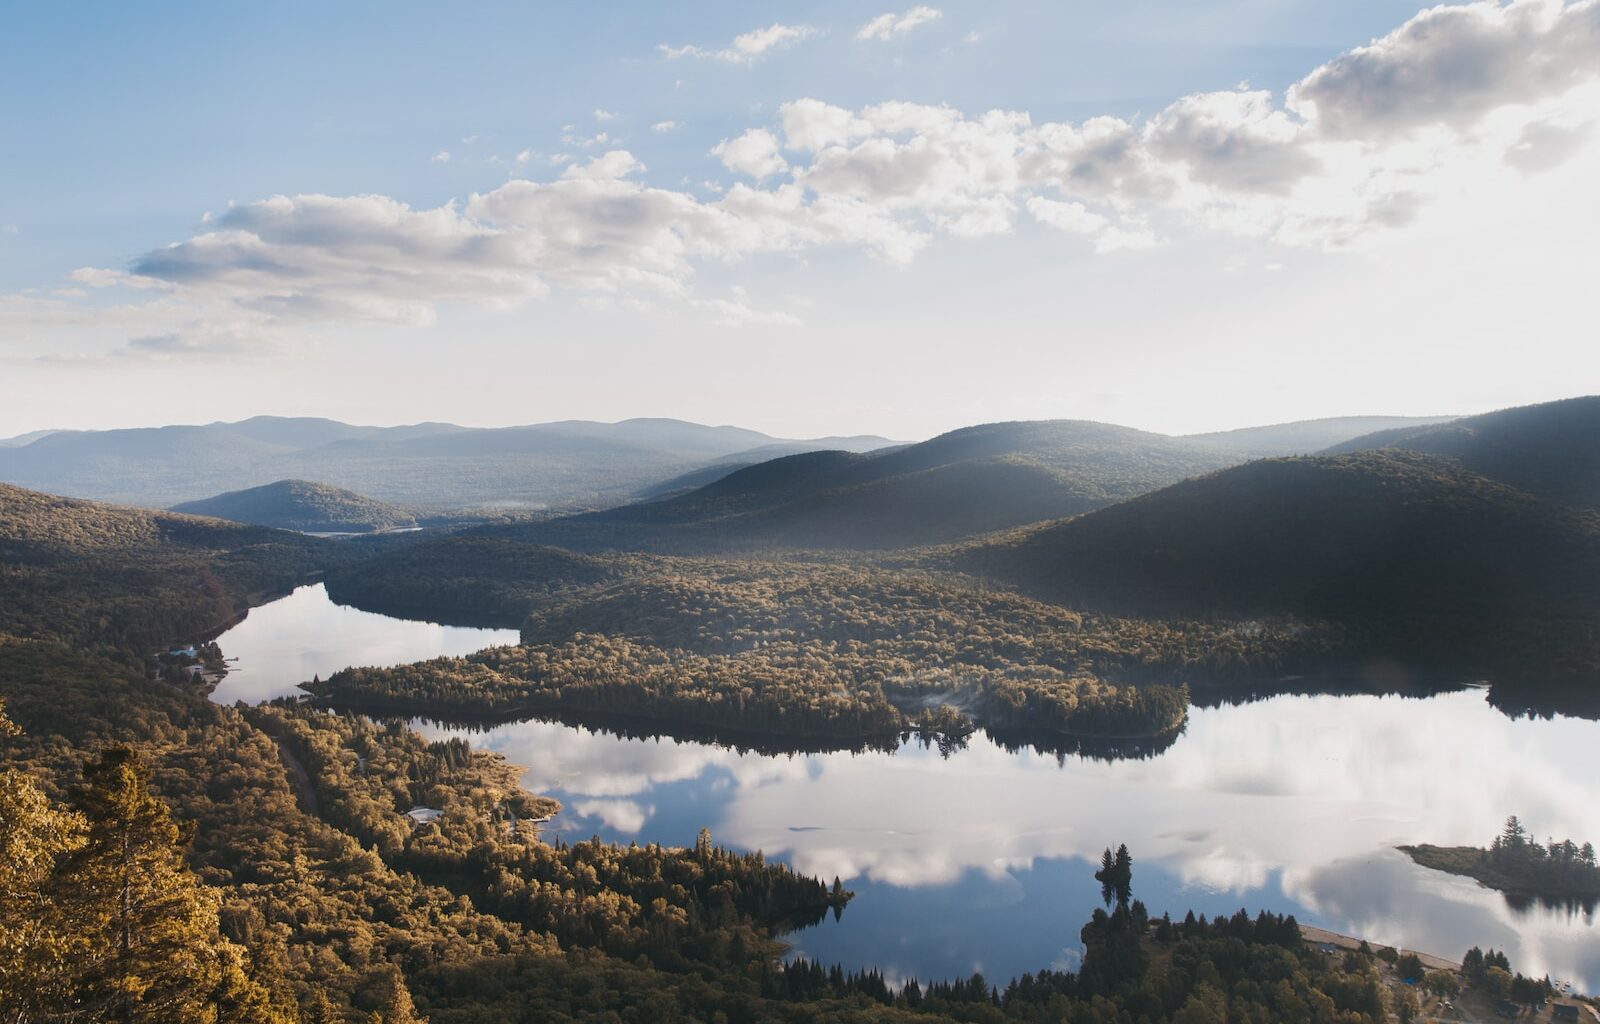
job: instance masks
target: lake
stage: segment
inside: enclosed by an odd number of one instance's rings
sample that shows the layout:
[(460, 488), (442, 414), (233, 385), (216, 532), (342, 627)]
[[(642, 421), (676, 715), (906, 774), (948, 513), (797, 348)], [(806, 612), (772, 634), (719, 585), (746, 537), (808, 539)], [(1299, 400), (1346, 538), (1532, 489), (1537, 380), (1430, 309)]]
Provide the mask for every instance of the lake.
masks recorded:
[(292, 594), (249, 610), (245, 618), (217, 638), (227, 659), (237, 659), (211, 696), (214, 701), (228, 705), (240, 700), (250, 704), (300, 692), (296, 687), (302, 682), (352, 666), (388, 667), (441, 656), (460, 656), (491, 646), (518, 643), (518, 630), (471, 628), (394, 618), (332, 603), (322, 582), (297, 588)]
[[(878, 964), (892, 979), (983, 974), (996, 981), (1045, 966), (1072, 968), (1079, 953), (1078, 931), (1100, 899), (1091, 871), (1103, 848), (1126, 842), (1134, 857), (1134, 893), (1155, 913), (1293, 912), (1302, 922), (1458, 959), (1470, 944), (1506, 949), (1516, 969), (1600, 990), (1600, 932), (1591, 913), (1538, 906), (1520, 909), (1470, 880), (1421, 869), (1392, 848), (1399, 843), (1484, 844), (1513, 812), (1539, 837), (1600, 840), (1600, 723), (1576, 718), (1511, 719), (1489, 705), (1480, 689), (1428, 696), (1279, 696), (1239, 705), (1192, 709), (1188, 727), (1173, 744), (1148, 759), (1110, 760), (1006, 750), (981, 734), (947, 758), (913, 740), (894, 752), (764, 755), (691, 740), (631, 737), (559, 722), (533, 721), (477, 729), (413, 722), (432, 739), (458, 735), (526, 767), (525, 786), (561, 799), (565, 809), (546, 827), (571, 837), (690, 845), (703, 825), (724, 845), (760, 850), (829, 881), (836, 875), (858, 894), (841, 917), (787, 937), (798, 953), (850, 967)], [(397, 619), (333, 605), (319, 584), (257, 609), (218, 639), (225, 655), (241, 659), (215, 699), (256, 701), (292, 691), (299, 681), (352, 664), (389, 665), (516, 641), (515, 630), (462, 629)]]

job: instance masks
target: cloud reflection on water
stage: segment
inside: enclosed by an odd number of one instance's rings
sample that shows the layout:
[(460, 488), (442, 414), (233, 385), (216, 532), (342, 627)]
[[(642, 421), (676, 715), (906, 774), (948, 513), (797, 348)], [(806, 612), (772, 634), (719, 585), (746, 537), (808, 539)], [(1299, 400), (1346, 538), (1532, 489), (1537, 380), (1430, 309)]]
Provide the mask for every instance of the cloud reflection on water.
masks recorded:
[[(1541, 836), (1600, 838), (1600, 778), (1583, 763), (1600, 738), (1600, 724), (1572, 719), (1511, 721), (1487, 704), (1480, 690), (1419, 699), (1370, 696), (1281, 696), (1241, 706), (1194, 709), (1188, 730), (1170, 749), (1152, 759), (1113, 761), (1007, 752), (982, 735), (949, 759), (910, 743), (897, 753), (833, 753), (769, 757), (673, 739), (628, 739), (559, 723), (519, 722), (468, 736), (525, 766), (528, 787), (562, 797), (573, 815), (640, 839), (687, 843), (683, 816), (693, 813), (723, 842), (764, 850), (811, 874), (905, 889), (986, 883), (968, 894), (987, 906), (1028, 900), (1025, 879), (1038, 862), (1094, 858), (1107, 843), (1128, 842), (1140, 868), (1169, 877), (1177, 910), (1186, 894), (1230, 894), (1239, 904), (1278, 906), (1337, 929), (1454, 956), (1464, 942), (1507, 947), (1522, 967), (1600, 984), (1600, 939), (1591, 919), (1546, 909), (1514, 910), (1499, 896), (1467, 880), (1425, 871), (1391, 849), (1400, 843), (1482, 844), (1511, 812), (1521, 815)], [(424, 726), (434, 736), (458, 731)]]

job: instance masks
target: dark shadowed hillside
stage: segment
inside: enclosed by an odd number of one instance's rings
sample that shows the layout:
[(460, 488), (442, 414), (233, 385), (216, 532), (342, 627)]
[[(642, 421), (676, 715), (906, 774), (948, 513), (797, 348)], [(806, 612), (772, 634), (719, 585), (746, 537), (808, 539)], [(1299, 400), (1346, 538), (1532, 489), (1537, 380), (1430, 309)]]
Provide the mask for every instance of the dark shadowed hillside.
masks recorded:
[(1435, 425), (1384, 431), (1357, 438), (1330, 450), (1329, 454), (1374, 449), (1401, 449), (1452, 458), (1473, 472), (1547, 499), (1592, 508), (1600, 507), (1600, 395), (1503, 410)]
[(958, 430), (918, 444), (862, 454), (827, 450), (776, 459), (735, 471), (693, 492), (658, 501), (527, 526), (528, 537), (573, 547), (687, 551), (815, 548), (882, 549), (941, 542), (1100, 507), (1236, 461), (1161, 435), (1081, 420), (990, 424)]
[(1273, 616), (1285, 613), (1338, 619), (1411, 642), (1457, 636), (1470, 643), (1488, 635), (1474, 632), (1491, 623), (1498, 634), (1528, 630), (1561, 632), (1563, 623), (1582, 623), (1589, 634), (1600, 617), (1600, 515), (1547, 503), (1443, 460), (1410, 452), (1384, 451), (1341, 456), (1260, 461), (1183, 483), (1112, 508), (969, 547), (953, 556), (958, 566), (1044, 597), (1117, 612), (1174, 616)]
[(174, 511), (195, 515), (210, 516), (237, 522), (308, 532), (371, 532), (414, 527), (417, 520), (405, 510), (348, 490), (302, 480), (283, 480), (277, 482), (175, 506)]

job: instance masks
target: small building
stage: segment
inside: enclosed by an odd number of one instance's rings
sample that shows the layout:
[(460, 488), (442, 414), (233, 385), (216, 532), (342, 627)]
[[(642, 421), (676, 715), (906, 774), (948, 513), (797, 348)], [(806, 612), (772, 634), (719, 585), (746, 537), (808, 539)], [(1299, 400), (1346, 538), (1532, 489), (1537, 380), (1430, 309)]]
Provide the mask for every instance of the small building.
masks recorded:
[(412, 820), (414, 828), (434, 822), (443, 816), (443, 811), (431, 808), (416, 806), (406, 812), (406, 816)]

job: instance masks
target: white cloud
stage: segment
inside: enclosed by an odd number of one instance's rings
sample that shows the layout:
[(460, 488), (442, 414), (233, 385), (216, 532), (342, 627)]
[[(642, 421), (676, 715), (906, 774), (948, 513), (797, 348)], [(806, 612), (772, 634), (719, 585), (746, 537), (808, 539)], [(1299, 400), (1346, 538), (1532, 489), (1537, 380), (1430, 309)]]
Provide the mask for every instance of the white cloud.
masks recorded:
[(597, 122), (606, 123), (615, 120), (618, 115), (614, 112), (601, 108), (596, 108), (593, 112), (593, 117)]
[[(1011, 231), (1021, 209), (1040, 224), (1087, 239), (1097, 251), (1143, 248), (1186, 231), (1209, 231), (1318, 248), (1357, 245), (1423, 222), (1431, 205), (1501, 194), (1592, 145), (1600, 112), (1600, 1), (1432, 8), (1373, 44), (1317, 67), (1283, 96), (1248, 88), (1183, 96), (1144, 120), (1103, 117), (1036, 124), (1026, 112), (994, 110), (970, 116), (951, 107), (891, 101), (851, 110), (806, 97), (780, 106), (772, 126), (756, 126), (713, 147), (725, 167), (749, 180), (699, 193), (651, 187), (636, 178), (645, 169), (630, 152), (612, 147), (549, 182), (511, 181), (464, 204), (419, 211), (386, 196), (282, 196), (230, 208), (188, 239), (144, 254), (126, 272), (86, 268), (71, 275), (77, 284), (160, 289), (162, 302), (183, 301), (218, 325), (245, 317), (256, 330), (321, 320), (426, 321), (441, 302), (509, 305), (558, 287), (593, 293), (645, 292), (678, 297), (724, 322), (778, 323), (693, 294), (697, 265), (823, 247), (854, 248), (891, 262), (908, 263), (936, 237), (994, 236)], [(779, 46), (784, 34), (765, 30), (743, 53)], [(610, 141), (600, 134), (565, 141), (583, 149)], [(1466, 76), (1457, 94), (1439, 84)], [(556, 154), (549, 166), (572, 163), (570, 154)]]
[(1288, 107), (1315, 123), (1321, 138), (1373, 142), (1398, 133), (1433, 126), (1466, 131), (1492, 110), (1508, 105), (1533, 103), (1593, 78), (1600, 63), (1600, 5), (1591, 0), (1565, 4), (1557, 0), (1521, 0), (1511, 3), (1485, 2), (1429, 8), (1381, 39), (1340, 56), (1313, 71), (1289, 90)]
[(807, 25), (790, 25), (776, 23), (767, 27), (753, 30), (736, 36), (726, 48), (706, 49), (692, 44), (678, 47), (661, 44), (658, 48), (669, 60), (687, 56), (716, 59), (733, 63), (749, 64), (770, 51), (786, 47), (819, 34), (815, 28)]
[(711, 150), (711, 154), (718, 156), (729, 170), (746, 175), (758, 181), (788, 170), (788, 165), (779, 152), (778, 140), (773, 133), (765, 129), (750, 129), (739, 137), (721, 142)]
[(451, 153), (447, 150), (440, 150), (431, 157), (432, 162), (441, 163), (448, 163), (452, 158)]
[(860, 27), (856, 33), (856, 39), (862, 41), (878, 40), (884, 41), (906, 33), (919, 26), (942, 17), (942, 11), (929, 6), (919, 5), (899, 13), (890, 12), (879, 15)]
[(680, 127), (680, 123), (674, 120), (665, 120), (651, 124), (651, 131), (658, 133), (666, 133), (674, 131)]
[(632, 154), (624, 150), (614, 150), (592, 159), (586, 164), (568, 166), (561, 176), (565, 179), (617, 179), (647, 169)]
[(601, 131), (592, 136), (579, 136), (568, 131), (560, 137), (563, 144), (583, 148), (590, 148), (608, 143), (610, 139), (609, 133)]

